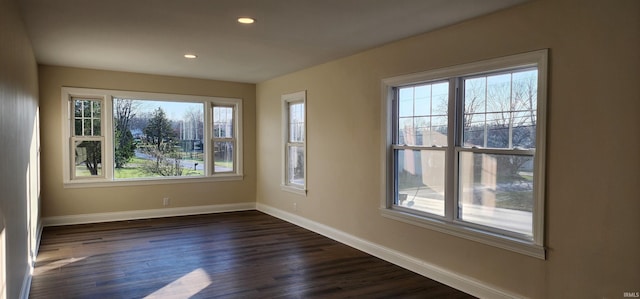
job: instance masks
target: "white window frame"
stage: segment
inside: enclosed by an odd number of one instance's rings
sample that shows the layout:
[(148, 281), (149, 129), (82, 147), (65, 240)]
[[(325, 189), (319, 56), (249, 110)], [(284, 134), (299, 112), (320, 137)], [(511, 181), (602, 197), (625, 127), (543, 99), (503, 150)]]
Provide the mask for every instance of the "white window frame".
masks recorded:
[[(84, 97), (72, 96), (69, 98), (70, 120), (68, 123), (68, 129), (70, 130), (69, 147), (71, 156), (69, 157), (75, 164), (75, 152), (76, 148), (75, 143), (78, 141), (99, 141), (101, 145), (101, 158), (102, 170), (100, 175), (94, 176), (77, 176), (76, 171), (76, 167), (71, 166), (71, 176), (73, 180), (79, 180), (99, 178), (105, 179), (106, 173), (104, 165), (105, 157), (105, 132), (104, 113), (106, 101), (104, 97)], [(75, 119), (76, 121), (75, 113), (74, 100), (81, 100), (94, 101), (100, 103), (101, 111), (100, 135), (81, 136), (75, 135)]]
[[(544, 49), (536, 51), (417, 73), (382, 79), (382, 155), (381, 214), (385, 217), (501, 248), (545, 260), (544, 235), (544, 211), (546, 128), (547, 61), (548, 51)], [(534, 152), (534, 185), (533, 196), (534, 200), (532, 226), (533, 239), (522, 238), (507, 231), (462, 221), (457, 215), (458, 155), (460, 151), (469, 152), (504, 153), (504, 150), (479, 150), (459, 147), (456, 139), (461, 137), (461, 114), (465, 107), (456, 107), (461, 101), (450, 97), (460, 97), (462, 93), (457, 90), (458, 84), (464, 77), (520, 69), (527, 67), (536, 67), (538, 71), (538, 78), (536, 136), (536, 147), (534, 151), (526, 150), (514, 150), (510, 153), (528, 154)], [(396, 89), (405, 86), (446, 80), (450, 81), (449, 88), (449, 132), (458, 131), (454, 134), (449, 134), (447, 146), (442, 148), (446, 151), (445, 192), (445, 216), (442, 217), (394, 206), (395, 195), (395, 173), (393, 140), (394, 120), (394, 110), (393, 105)]]
[[(282, 190), (306, 196), (307, 190), (307, 115), (306, 90), (298, 92), (282, 95), (281, 99), (282, 101), (282, 156), (283, 160), (282, 167), (282, 173), (281, 188)], [(303, 184), (293, 184), (289, 183), (288, 164), (289, 159), (288, 154), (288, 149), (292, 146), (302, 146), (304, 158), (303, 160), (304, 170), (304, 177)], [(291, 104), (297, 104), (302, 103), (304, 107), (304, 112), (303, 116), (304, 120), (303, 138), (303, 142), (299, 142), (293, 143), (289, 142), (289, 135), (290, 131), (289, 122), (289, 108)]]
[[(65, 188), (75, 188), (146, 185), (184, 183), (243, 180), (243, 160), (242, 99), (157, 93), (66, 87), (62, 87), (61, 92), (62, 132), (62, 154), (63, 184)], [(114, 179), (114, 157), (113, 138), (114, 134), (113, 121), (113, 100), (118, 98), (175, 102), (202, 103), (204, 108), (203, 113), (205, 126), (204, 131), (204, 143), (205, 175), (199, 176), (161, 177), (126, 179)], [(99, 99), (103, 102), (101, 128), (103, 140), (103, 157), (102, 162), (103, 176), (75, 177), (72, 162), (75, 158), (72, 143), (74, 138), (72, 130), (73, 113), (72, 98), (91, 99)], [(212, 113), (214, 105), (234, 108), (233, 120), (234, 124), (234, 171), (218, 173), (214, 172), (213, 147), (213, 117)]]
[[(238, 155), (234, 152), (237, 150), (241, 150), (241, 142), (238, 142), (238, 135), (241, 130), (239, 130), (238, 114), (237, 112), (238, 108), (234, 100), (222, 99), (211, 103), (211, 107), (209, 109), (213, 111), (215, 107), (233, 108), (233, 124), (232, 137), (220, 138), (222, 137), (215, 137), (215, 132), (211, 131), (211, 142), (210, 144), (211, 148), (214, 148), (215, 142), (231, 142), (233, 145), (234, 154), (233, 157), (233, 168), (231, 171), (227, 171), (215, 172), (215, 158), (211, 157), (211, 162), (209, 168), (212, 175), (226, 174), (235, 173), (237, 168), (242, 168), (241, 159), (238, 159)], [(210, 128), (212, 129), (214, 128), (215, 118), (214, 114), (215, 113), (211, 112), (211, 120), (212, 120)], [(207, 152), (211, 152), (210, 150)]]

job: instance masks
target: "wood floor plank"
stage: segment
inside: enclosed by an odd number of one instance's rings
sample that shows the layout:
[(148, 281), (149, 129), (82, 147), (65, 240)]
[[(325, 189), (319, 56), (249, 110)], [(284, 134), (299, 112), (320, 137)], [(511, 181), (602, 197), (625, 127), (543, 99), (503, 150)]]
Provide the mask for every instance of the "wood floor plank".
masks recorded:
[(469, 295), (315, 233), (257, 211), (239, 212), (55, 227), (47, 227), (43, 232), (30, 292), (30, 298), (289, 298), (475, 298)]

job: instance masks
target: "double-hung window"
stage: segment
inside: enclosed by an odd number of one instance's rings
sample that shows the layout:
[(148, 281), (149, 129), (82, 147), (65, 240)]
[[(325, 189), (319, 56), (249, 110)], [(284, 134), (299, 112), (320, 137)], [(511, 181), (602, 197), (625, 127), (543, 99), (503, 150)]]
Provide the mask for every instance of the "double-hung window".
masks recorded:
[(213, 173), (233, 173), (234, 171), (236, 157), (234, 154), (234, 148), (236, 148), (237, 141), (236, 134), (234, 131), (234, 106), (214, 103), (212, 108), (213, 110), (213, 138), (212, 142), (214, 150), (213, 161), (214, 159), (214, 164)]
[(387, 79), (383, 80), (383, 96), (385, 144), (385, 188), (382, 211), (385, 216), (544, 259), (543, 235), (546, 80), (547, 50), (541, 50), (522, 54)]
[(241, 99), (180, 95), (63, 87), (62, 92), (63, 122), (63, 135), (65, 139), (63, 150), (63, 174), (65, 186), (69, 187), (167, 183), (242, 179), (242, 103)]
[(71, 174), (74, 179), (97, 177), (105, 177), (102, 161), (104, 161), (104, 149), (105, 139), (103, 125), (103, 116), (104, 98), (78, 97), (70, 97), (70, 104), (72, 111), (70, 127), (72, 127), (71, 131), (70, 148), (73, 154), (71, 170)]
[(288, 94), (282, 96), (283, 115), (283, 160), (284, 162), (282, 180), (282, 186), (284, 190), (302, 194), (306, 194), (306, 94), (305, 90), (304, 91)]

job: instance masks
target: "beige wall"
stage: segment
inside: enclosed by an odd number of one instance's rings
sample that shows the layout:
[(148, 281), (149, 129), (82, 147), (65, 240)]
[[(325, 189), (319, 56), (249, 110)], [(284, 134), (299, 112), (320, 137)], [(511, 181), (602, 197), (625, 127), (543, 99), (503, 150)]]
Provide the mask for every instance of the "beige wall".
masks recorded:
[[(248, 84), (118, 72), (48, 66), (39, 66), (42, 131), (42, 163), (43, 217), (138, 210), (157, 209), (163, 208), (162, 197), (171, 197), (171, 207), (187, 207), (209, 205), (255, 202), (255, 84)], [(244, 180), (240, 181), (198, 183), (184, 183), (160, 185), (134, 186), (99, 188), (63, 188), (62, 177), (62, 140), (61, 86), (194, 95), (243, 98), (244, 162)]]
[(31, 45), (18, 11), (16, 0), (0, 0), (0, 178), (0, 298), (19, 298), (21, 290), (28, 278), (34, 245), (39, 210), (38, 201), (37, 124), (38, 93), (37, 68)]
[[(640, 0), (599, 1), (538, 0), (496, 13), (260, 83), (257, 87), (257, 138), (258, 163), (257, 202), (296, 214), (401, 252), (497, 288), (532, 298), (620, 298), (625, 291), (640, 291), (640, 154), (640, 102), (638, 85), (640, 76)], [(535, 50), (550, 48), (548, 103), (546, 222), (547, 260), (540, 260), (381, 217), (379, 210), (381, 194), (381, 79), (388, 77)], [(306, 198), (279, 190), (280, 176), (274, 174), (281, 169), (281, 94), (307, 89), (308, 137), (308, 194)]]

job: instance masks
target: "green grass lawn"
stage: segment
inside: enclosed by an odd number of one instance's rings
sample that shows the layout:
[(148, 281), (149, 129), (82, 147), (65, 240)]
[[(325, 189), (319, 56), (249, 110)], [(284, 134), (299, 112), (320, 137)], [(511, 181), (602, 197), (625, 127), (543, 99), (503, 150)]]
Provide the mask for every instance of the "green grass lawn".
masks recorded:
[(159, 177), (160, 175), (149, 173), (139, 168), (129, 167), (128, 168), (126, 164), (124, 168), (115, 169), (114, 173), (114, 177), (117, 179), (131, 178), (152, 177)]
[(121, 168), (116, 168), (114, 171), (114, 177), (118, 179), (127, 178), (153, 177), (158, 177), (159, 175), (146, 172), (140, 166), (144, 164), (147, 160), (135, 157), (123, 167)]
[[(162, 177), (161, 175), (149, 172), (144, 170), (141, 166), (150, 161), (145, 159), (134, 157), (130, 162), (126, 164), (123, 168), (115, 169), (114, 173), (115, 179), (139, 178), (143, 178)], [(204, 176), (204, 170), (195, 170), (191, 168), (183, 168), (183, 176)]]
[(233, 162), (229, 161), (215, 161), (214, 165), (219, 167), (232, 168), (233, 168)]

